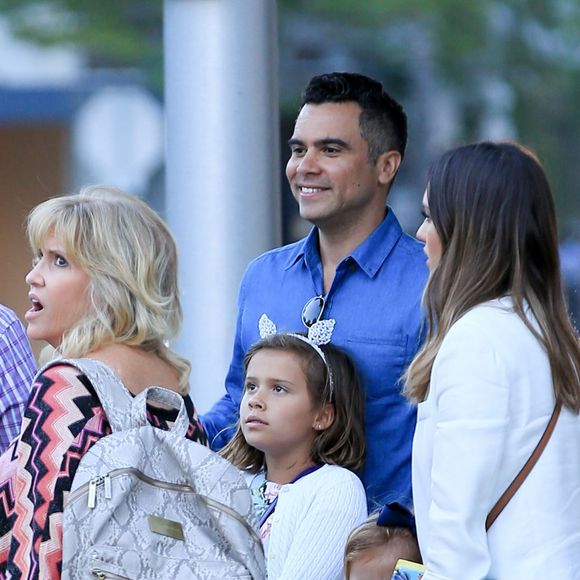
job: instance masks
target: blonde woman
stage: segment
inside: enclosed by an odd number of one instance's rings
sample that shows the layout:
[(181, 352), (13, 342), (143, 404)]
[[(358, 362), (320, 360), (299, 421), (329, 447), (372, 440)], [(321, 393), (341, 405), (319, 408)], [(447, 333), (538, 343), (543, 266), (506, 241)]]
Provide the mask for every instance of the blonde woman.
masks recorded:
[[(145, 203), (121, 191), (98, 186), (85, 189), (80, 194), (53, 198), (39, 205), (28, 216), (28, 236), (34, 256), (33, 268), (26, 277), (31, 307), (26, 316), (29, 338), (46, 341), (65, 359), (87, 357), (102, 362), (114, 372), (133, 395), (154, 384), (182, 393), (190, 418), (189, 438), (205, 443), (205, 436), (187, 392), (190, 364), (166, 346), (179, 332), (181, 316), (177, 279), (177, 255), (174, 241), (165, 224)], [(65, 364), (57, 362), (36, 377), (25, 413), (20, 436), (0, 459), (0, 574), (22, 578), (58, 578), (62, 556), (62, 518), (63, 504), (81, 457), (99, 438), (111, 432), (101, 404), (90, 382), (73, 364)], [(165, 429), (175, 418), (175, 412), (151, 406), (148, 417), (154, 425)]]
[[(427, 571), (423, 579), (580, 578), (580, 344), (566, 311), (560, 273), (555, 212), (551, 191), (542, 167), (533, 154), (519, 145), (507, 143), (478, 143), (450, 151), (432, 166), (424, 199), (425, 220), (416, 235), (424, 242), (431, 273), (424, 296), (430, 326), (426, 343), (409, 368), (406, 391), (419, 405), (413, 452), (413, 487), (419, 544)], [(562, 406), (552, 437), (524, 482), (486, 533), (486, 520), (489, 512), (529, 458), (547, 426), (558, 402)]]

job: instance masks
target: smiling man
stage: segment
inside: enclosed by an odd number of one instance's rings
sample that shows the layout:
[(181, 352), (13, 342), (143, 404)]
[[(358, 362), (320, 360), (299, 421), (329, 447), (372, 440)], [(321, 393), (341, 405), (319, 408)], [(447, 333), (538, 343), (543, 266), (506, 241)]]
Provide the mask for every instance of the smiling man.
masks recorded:
[(315, 226), (304, 240), (264, 253), (249, 264), (241, 284), (234, 352), (226, 383), (227, 394), (202, 419), (214, 448), (222, 447), (233, 433), (243, 389), (243, 359), (246, 351), (258, 338), (258, 319), (265, 312), (281, 331), (301, 331), (322, 317), (337, 320), (332, 342), (347, 351), (356, 363), (366, 391), (366, 411), (367, 461), (361, 475), (371, 510), (391, 500), (409, 498), (411, 493), (410, 469), (411, 445), (415, 424), (415, 412), (401, 395), (400, 377), (420, 346), (420, 299), (427, 277), (427, 270), (421, 244), (403, 232), (393, 212), (387, 205), (388, 193), (404, 156), (407, 137), (406, 116), (401, 106), (385, 92), (378, 81), (354, 73), (333, 73), (314, 77), (304, 91), (302, 104), (289, 145), (292, 152), (285, 171), (302, 216)]

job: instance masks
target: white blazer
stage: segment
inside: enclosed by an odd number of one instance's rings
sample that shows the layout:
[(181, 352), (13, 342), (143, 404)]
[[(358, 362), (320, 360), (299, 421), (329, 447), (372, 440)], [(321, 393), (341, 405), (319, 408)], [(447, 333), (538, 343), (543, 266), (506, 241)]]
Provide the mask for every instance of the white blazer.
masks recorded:
[(551, 440), (529, 476), (486, 534), (485, 521), (488, 513), (527, 460), (538, 442), (550, 418), (555, 403), (548, 357), (538, 341), (514, 312), (510, 298), (503, 298), (475, 307), (454, 324), (445, 338), (433, 366), (428, 397), (418, 408), (418, 421), (413, 443), (413, 487), (419, 544), (428, 570), (423, 579), (475, 580), (523, 578), (527, 580), (553, 578), (580, 579), (580, 417), (563, 408)]

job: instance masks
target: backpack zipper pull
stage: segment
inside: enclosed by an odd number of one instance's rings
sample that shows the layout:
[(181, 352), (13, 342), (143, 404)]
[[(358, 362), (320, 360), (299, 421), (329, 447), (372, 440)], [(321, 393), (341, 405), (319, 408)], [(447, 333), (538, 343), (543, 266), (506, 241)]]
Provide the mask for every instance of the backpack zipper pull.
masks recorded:
[(107, 473), (104, 477), (104, 491), (105, 499), (111, 499), (112, 497), (112, 483), (110, 475)]
[(89, 481), (88, 494), (88, 500), (87, 505), (89, 509), (94, 509), (96, 505), (96, 498), (97, 486), (103, 483), (103, 476), (98, 476), (93, 478)]

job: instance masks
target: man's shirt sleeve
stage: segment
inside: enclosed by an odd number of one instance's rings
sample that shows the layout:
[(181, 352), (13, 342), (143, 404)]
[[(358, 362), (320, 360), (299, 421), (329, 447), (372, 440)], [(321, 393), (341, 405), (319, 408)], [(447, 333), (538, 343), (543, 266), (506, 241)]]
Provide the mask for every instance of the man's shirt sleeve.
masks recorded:
[(0, 453), (4, 451), (10, 443), (19, 433), (23, 409), (27, 401), (33, 379), (36, 372), (36, 365), (23, 327), (19, 319), (15, 318), (8, 324), (0, 335), (0, 382), (1, 386), (0, 397)]

